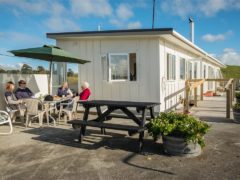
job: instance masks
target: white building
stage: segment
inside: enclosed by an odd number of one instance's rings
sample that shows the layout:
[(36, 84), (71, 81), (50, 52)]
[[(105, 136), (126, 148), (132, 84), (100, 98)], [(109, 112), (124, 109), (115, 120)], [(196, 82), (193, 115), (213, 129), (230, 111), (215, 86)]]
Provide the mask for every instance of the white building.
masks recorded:
[[(185, 79), (216, 78), (222, 77), (219, 69), (226, 66), (220, 62), (171, 28), (162, 28), (158, 29), (119, 30), (104, 31), (52, 33), (47, 33), (48, 38), (56, 39), (56, 45), (77, 55), (83, 59), (92, 61), (84, 65), (79, 65), (79, 84), (82, 80), (90, 82), (92, 93), (91, 99), (123, 100), (161, 102), (160, 110), (163, 111), (175, 105), (180, 97), (175, 97), (165, 102), (165, 97), (181, 89), (185, 86)], [(204, 91), (214, 88), (214, 83), (205, 83)]]

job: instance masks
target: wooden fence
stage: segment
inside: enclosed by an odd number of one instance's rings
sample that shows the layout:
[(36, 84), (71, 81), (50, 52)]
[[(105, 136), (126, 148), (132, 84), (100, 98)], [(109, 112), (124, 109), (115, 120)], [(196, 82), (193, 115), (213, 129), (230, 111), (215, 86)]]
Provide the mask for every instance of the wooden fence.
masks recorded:
[[(176, 104), (170, 108), (169, 108), (165, 110), (166, 112), (172, 110), (170, 109), (176, 108), (179, 104), (183, 103), (184, 105), (183, 109), (183, 113), (189, 113), (189, 107), (190, 97), (190, 93), (193, 91), (194, 106), (197, 107), (198, 100), (198, 96), (197, 91), (198, 93), (198, 88), (200, 88), (200, 100), (203, 100), (203, 93), (204, 95), (203, 88), (204, 82), (212, 82), (210, 81), (216, 82), (214, 83), (220, 82), (224, 83), (224, 89), (226, 93), (226, 118), (230, 118), (230, 115), (232, 104), (234, 100), (235, 96), (236, 80), (232, 79), (196, 79), (192, 80), (186, 80), (185, 85), (185, 87), (171, 94), (164, 99), (166, 104), (166, 101), (172, 98), (176, 97)], [(184, 99), (178, 101), (177, 98), (180, 93), (182, 93), (185, 92), (185, 95)], [(217, 86), (215, 83), (215, 91), (216, 93), (216, 88)]]

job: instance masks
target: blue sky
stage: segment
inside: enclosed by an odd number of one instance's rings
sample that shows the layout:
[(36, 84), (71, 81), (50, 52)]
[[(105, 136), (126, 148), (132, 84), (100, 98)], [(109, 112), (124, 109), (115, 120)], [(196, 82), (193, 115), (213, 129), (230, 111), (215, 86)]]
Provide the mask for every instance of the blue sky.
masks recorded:
[[(0, 17), (1, 21), (0, 30), (0, 54), (9, 54), (5, 51), (9, 50), (39, 46), (46, 44), (55, 44), (55, 41), (46, 38), (46, 32), (80, 31), (97, 30), (99, 23), (102, 30), (117, 29), (151, 28), (152, 24), (152, 0), (57, 0), (0, 0)], [(240, 17), (240, 0), (156, 0), (155, 28), (172, 27), (179, 33), (188, 38), (189, 32), (188, 17), (192, 16), (195, 22), (195, 43), (200, 47), (226, 64), (231, 64), (240, 65), (240, 25), (239, 21)], [(14, 58), (0, 55), (0, 65), (16, 67), (26, 62), (34, 67), (41, 65), (47, 68), (49, 63), (42, 61), (34, 61), (23, 58)], [(76, 65), (69, 66), (76, 71)]]

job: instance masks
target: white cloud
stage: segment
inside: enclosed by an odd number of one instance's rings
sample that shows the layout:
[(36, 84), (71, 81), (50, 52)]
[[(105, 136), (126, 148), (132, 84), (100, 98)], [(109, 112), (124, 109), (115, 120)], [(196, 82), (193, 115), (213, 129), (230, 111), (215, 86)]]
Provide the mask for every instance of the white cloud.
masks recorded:
[(135, 21), (137, 22), (132, 22), (128, 23), (128, 29), (137, 29), (142, 27), (140, 26), (142, 26), (140, 21)]
[(49, 30), (52, 31), (59, 31), (57, 32), (64, 31), (75, 31), (80, 30), (79, 26), (74, 22), (69, 19), (64, 18), (62, 17), (57, 16), (55, 17), (51, 17), (44, 21), (44, 23)]
[(63, 5), (64, 4), (57, 3), (59, 2), (55, 2), (51, 4), (51, 9), (50, 7), (51, 11), (51, 15), (54, 16), (56, 16), (65, 14), (66, 15), (67, 14), (67, 10), (66, 9)]
[(207, 34), (203, 36), (202, 35), (202, 39), (205, 41), (210, 42), (221, 41), (225, 40), (225, 35), (223, 34), (219, 34), (215, 35), (211, 34)]
[(74, 15), (79, 17), (84, 16), (88, 16), (92, 15), (94, 16), (101, 17), (110, 16), (112, 13), (112, 8), (108, 0), (71, 0), (70, 2), (71, 10), (73, 14)]
[(130, 6), (126, 4), (120, 4), (116, 10), (116, 14), (118, 18), (123, 20), (127, 20), (133, 16), (133, 13)]
[(123, 4), (119, 4), (116, 9), (116, 14), (112, 14), (114, 15), (110, 18), (109, 22), (113, 25), (119, 28), (138, 28), (142, 25), (141, 24), (139, 21), (135, 22), (128, 22), (130, 18), (134, 16), (134, 14), (132, 10), (132, 6), (129, 4), (125, 4), (121, 3)]
[(31, 45), (34, 44), (34, 45), (37, 44), (41, 44), (42, 40), (43, 42), (42, 38), (24, 33), (16, 32), (6, 32), (3, 37), (5, 39), (6, 39), (11, 42), (17, 43), (21, 42), (22, 43), (27, 43)]
[(6, 4), (11, 6), (17, 9), (19, 9), (25, 12), (30, 12), (34, 14), (40, 14), (48, 11), (49, 9), (49, 7), (47, 1), (36, 0), (34, 1), (21, 0), (21, 2), (18, 1), (20, 0), (0, 0), (0, 4)]
[(238, 52), (234, 49), (230, 48), (226, 48), (222, 51), (224, 52), (218, 56), (217, 56), (219, 60), (225, 64), (230, 65), (240, 65), (240, 52)]
[(117, 27), (123, 27), (125, 23), (119, 19), (117, 18), (112, 18), (112, 20), (111, 18), (109, 22), (113, 25)]
[(213, 35), (215, 34), (207, 34), (202, 36), (202, 40), (206, 41), (207, 42), (211, 42), (222, 41), (224, 40), (233, 34), (234, 33), (230, 30), (226, 32), (227, 33), (217, 34)]
[(229, 11), (235, 9), (240, 9), (240, 4), (239, 0), (227, 0), (229, 1), (223, 0), (200, 0), (202, 1), (196, 0), (172, 0), (170, 1), (161, 1), (161, 10), (165, 12), (170, 13), (173, 15), (179, 16), (182, 18), (187, 18), (185, 17), (196, 15), (213, 16), (219, 12), (222, 11)]

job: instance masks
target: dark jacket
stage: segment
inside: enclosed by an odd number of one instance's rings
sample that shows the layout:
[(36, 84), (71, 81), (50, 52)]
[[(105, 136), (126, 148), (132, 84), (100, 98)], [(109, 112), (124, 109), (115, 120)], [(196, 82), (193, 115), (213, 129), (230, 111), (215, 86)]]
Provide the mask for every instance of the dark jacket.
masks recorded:
[(58, 88), (57, 96), (62, 97), (64, 94), (65, 97), (69, 95), (69, 93), (70, 89), (64, 89), (61, 87)]
[(33, 96), (34, 96), (34, 95), (30, 89), (26, 87), (25, 89), (17, 88), (16, 93), (15, 91), (15, 95), (17, 99), (30, 98)]

